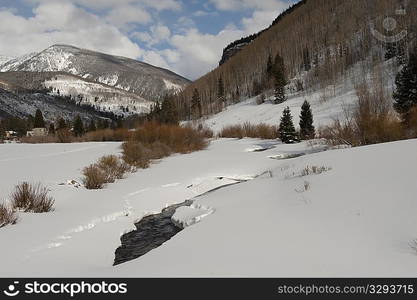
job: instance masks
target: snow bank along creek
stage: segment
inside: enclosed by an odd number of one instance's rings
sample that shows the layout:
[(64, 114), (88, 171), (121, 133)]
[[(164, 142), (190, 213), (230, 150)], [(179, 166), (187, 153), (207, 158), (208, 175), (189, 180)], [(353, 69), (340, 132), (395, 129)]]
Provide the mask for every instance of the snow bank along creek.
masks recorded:
[(197, 198), (220, 189), (251, 180), (259, 176), (254, 177), (241, 179), (234, 178), (216, 177), (217, 181), (226, 179), (226, 183), (208, 191), (190, 200), (186, 200), (185, 202), (168, 206), (160, 213), (144, 217), (139, 222), (135, 223), (136, 230), (125, 234), (121, 236), (121, 246), (115, 250), (114, 266), (140, 257), (153, 249), (157, 248), (183, 230), (187, 227), (192, 225), (198, 222), (205, 217), (213, 213), (215, 208), (205, 207), (194, 202)]

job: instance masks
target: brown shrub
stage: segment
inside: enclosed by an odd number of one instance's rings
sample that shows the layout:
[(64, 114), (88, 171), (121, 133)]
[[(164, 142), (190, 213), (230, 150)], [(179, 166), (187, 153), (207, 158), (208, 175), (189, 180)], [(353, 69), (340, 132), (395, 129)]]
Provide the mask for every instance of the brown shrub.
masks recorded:
[(123, 141), (127, 140), (131, 138), (132, 134), (128, 129), (120, 128), (118, 129), (105, 129), (93, 131), (86, 133), (85, 135), (78, 139), (81, 142), (93, 142), (114, 141)]
[(226, 138), (237, 138), (241, 139), (246, 136), (245, 135), (243, 128), (241, 125), (232, 125), (224, 127), (223, 127), (220, 133), (219, 132), (219, 137)]
[(25, 212), (29, 212), (38, 213), (48, 212), (53, 210), (54, 200), (52, 197), (48, 196), (48, 189), (40, 184), (31, 184), (27, 182), (23, 182), (15, 186), (15, 188), (11, 195), (12, 206), (14, 209), (21, 210)]
[(319, 136), (326, 139), (332, 144), (338, 144), (342, 143), (357, 146), (381, 143), (399, 140), (405, 138), (405, 133), (400, 121), (393, 113), (391, 109), (390, 99), (385, 94), (380, 86), (374, 85), (371, 90), (367, 85), (363, 84), (357, 88), (357, 101), (353, 109), (349, 111), (345, 109), (344, 114), (344, 120), (337, 119), (329, 126), (319, 129)]
[(122, 179), (125, 173), (129, 171), (130, 169), (129, 165), (128, 165), (117, 156), (115, 155), (108, 155), (100, 158), (97, 164), (98, 167), (102, 170), (106, 177), (106, 181), (107, 183), (111, 183), (115, 181), (117, 179)]
[(148, 146), (150, 157), (150, 159), (160, 159), (168, 156), (172, 154), (172, 150), (170, 147), (163, 143), (157, 141), (157, 142), (154, 143), (149, 145)]
[(246, 121), (243, 125), (234, 125), (228, 126), (223, 128), (219, 135), (220, 137), (227, 138), (238, 138), (240, 139), (244, 137), (254, 138), (267, 139), (274, 139), (278, 138), (278, 127), (261, 123), (261, 124), (254, 125)]
[(62, 128), (57, 130), (56, 133), (57, 142), (62, 143), (71, 143), (73, 140), (73, 136), (70, 130), (66, 128)]
[(197, 127), (197, 129), (203, 137), (207, 138), (208, 139), (213, 138), (214, 134), (214, 133), (211, 129), (207, 127), (202, 124), (199, 124)]
[(206, 131), (199, 131), (189, 126), (183, 127), (177, 125), (161, 124), (154, 122), (147, 122), (136, 130), (133, 135), (133, 140), (140, 143), (145, 146), (150, 145), (156, 142), (159, 142), (171, 148), (173, 152), (180, 153), (186, 153), (204, 149), (208, 144), (204, 135), (209, 133)]
[(18, 218), (15, 213), (15, 212), (11, 207), (4, 204), (0, 204), (0, 228), (10, 224), (13, 225), (17, 223)]
[(417, 108), (415, 105), (410, 111), (408, 114), (408, 119), (405, 125), (406, 125), (406, 130), (407, 138), (416, 138), (417, 136)]
[(149, 149), (145, 147), (142, 143), (134, 141), (127, 141), (122, 144), (123, 155), (122, 157), (125, 163), (126, 163), (132, 166), (140, 168), (145, 168), (149, 167), (151, 154)]
[(96, 164), (93, 164), (83, 169), (83, 176), (84, 174), (83, 182), (84, 186), (88, 189), (102, 189), (107, 181), (107, 177), (106, 175), (100, 167)]
[(19, 140), (23, 143), (33, 144), (46, 143), (58, 143), (59, 141), (58, 137), (56, 136), (51, 135), (48, 135), (44, 136), (35, 136), (23, 137)]

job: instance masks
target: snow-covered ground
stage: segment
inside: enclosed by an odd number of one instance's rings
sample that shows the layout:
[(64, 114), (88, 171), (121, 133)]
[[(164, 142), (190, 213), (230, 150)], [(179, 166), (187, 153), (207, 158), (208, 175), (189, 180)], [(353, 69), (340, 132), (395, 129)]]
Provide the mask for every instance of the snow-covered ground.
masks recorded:
[[(109, 186), (105, 190), (93, 191), (60, 184), (70, 179), (80, 180), (81, 169), (105, 153), (116, 153), (120, 151), (118, 143), (98, 143), (46, 145), (0, 144), (0, 190), (2, 198), (6, 197), (14, 184), (22, 180), (41, 181), (48, 186), (56, 200), (55, 212), (39, 215), (20, 213), (19, 224), (0, 228), (0, 277), (57, 276), (108, 276), (112, 277), (183, 276), (417, 276), (417, 254), (413, 247), (417, 234), (417, 206), (414, 170), (417, 166), (416, 148), (417, 140), (405, 141), (359, 148), (322, 151), (328, 148), (320, 142), (285, 145), (275, 141), (221, 139), (212, 141), (207, 150), (184, 155), (174, 155)], [(188, 227), (160, 247), (135, 260), (113, 267), (114, 251), (120, 244), (120, 235), (135, 228), (134, 222), (169, 205), (199, 196), (191, 207), (179, 209), (172, 218)], [(308, 166), (326, 167), (326, 171), (316, 175), (301, 176), (302, 170)], [(276, 159), (293, 154), (307, 154), (293, 159)], [(224, 184), (230, 186), (202, 195)], [(229, 185), (240, 181), (248, 181), (233, 185)]]

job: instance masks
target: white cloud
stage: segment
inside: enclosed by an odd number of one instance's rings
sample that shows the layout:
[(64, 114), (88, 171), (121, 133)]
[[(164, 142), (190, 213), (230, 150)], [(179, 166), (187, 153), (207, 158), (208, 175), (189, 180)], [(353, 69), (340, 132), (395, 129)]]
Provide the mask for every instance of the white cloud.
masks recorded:
[[(190, 78), (194, 79), (209, 71), (218, 65), (224, 46), (236, 39), (241, 37), (243, 31), (231, 28), (222, 31), (215, 35), (202, 33), (195, 29), (190, 29), (184, 34), (179, 35), (179, 34), (173, 36), (170, 42), (175, 50), (175, 58), (169, 61), (173, 70)], [(167, 57), (168, 57), (168, 53), (162, 53)], [(174, 54), (169, 52), (172, 58)]]
[[(71, 0), (71, 3), (83, 6), (91, 9), (98, 10), (116, 9), (128, 5), (137, 5), (151, 8), (155, 9), (159, 11), (166, 10), (172, 10), (176, 11), (181, 10), (182, 6), (180, 1), (176, 0)], [(41, 4), (55, 2), (64, 3), (68, 3), (68, 0), (24, 0), (27, 2), (33, 4)]]
[[(189, 0), (84, 0), (23, 0), (34, 5), (32, 17), (17, 16), (17, 11), (10, 8), (0, 8), (0, 18), (2, 26), (0, 28), (0, 55), (15, 56), (42, 50), (55, 43), (63, 43), (112, 54), (134, 58), (171, 70), (189, 78), (194, 79), (217, 66), (224, 47), (230, 42), (258, 31), (270, 25), (272, 21), (289, 4), (281, 0), (211, 0), (202, 3), (205, 9), (187, 13), (177, 14)], [(242, 17), (239, 23), (226, 26), (220, 32), (212, 34), (198, 31), (196, 21), (192, 18), (216, 14), (225, 10), (232, 11), (245, 10), (246, 17)], [(176, 21), (160, 19), (160, 11), (175, 11)], [(164, 23), (169, 21), (169, 27)], [(248, 17), (247, 11), (252, 12)], [(169, 45), (163, 49), (162, 45)], [(213, 5), (218, 11), (213, 10)]]
[(4, 55), (14, 56), (42, 50), (53, 44), (60, 43), (69, 44), (80, 47), (92, 49), (112, 54), (136, 58), (141, 56), (142, 52), (139, 46), (131, 41), (114, 26), (107, 23), (99, 17), (88, 12), (69, 3), (58, 3), (55, 1), (45, 1), (33, 10), (34, 16), (27, 18), (16, 15), (9, 11), (0, 11), (0, 18), (2, 22), (0, 29), (0, 53)]
[(110, 23), (122, 28), (127, 24), (131, 23), (144, 24), (151, 22), (152, 18), (150, 14), (143, 8), (138, 6), (128, 5), (123, 5), (125, 6), (120, 6), (116, 8), (112, 9), (106, 17), (106, 20)]
[(281, 0), (263, 0), (259, 1), (249, 0), (209, 0), (217, 9), (222, 10), (236, 11), (245, 9), (266, 10), (277, 10), (277, 9), (281, 10), (287, 7), (289, 4)]
[(133, 32), (130, 36), (137, 39), (140, 41), (144, 42), (149, 47), (151, 47), (164, 41), (168, 41), (171, 35), (171, 33), (170, 29), (166, 26), (162, 24), (157, 24), (150, 27), (150, 32)]

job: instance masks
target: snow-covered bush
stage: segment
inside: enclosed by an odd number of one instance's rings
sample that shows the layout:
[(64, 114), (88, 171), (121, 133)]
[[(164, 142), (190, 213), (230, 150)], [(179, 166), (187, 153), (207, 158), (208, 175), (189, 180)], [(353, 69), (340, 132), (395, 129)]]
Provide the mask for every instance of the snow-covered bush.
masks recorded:
[(48, 189), (40, 184), (32, 184), (27, 182), (23, 182), (15, 186), (15, 188), (10, 197), (11, 199), (11, 204), (14, 209), (19, 210), (26, 212), (41, 213), (52, 211), (54, 203), (54, 199), (48, 195)]

